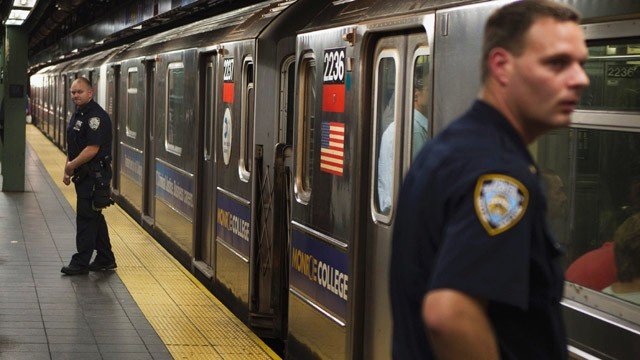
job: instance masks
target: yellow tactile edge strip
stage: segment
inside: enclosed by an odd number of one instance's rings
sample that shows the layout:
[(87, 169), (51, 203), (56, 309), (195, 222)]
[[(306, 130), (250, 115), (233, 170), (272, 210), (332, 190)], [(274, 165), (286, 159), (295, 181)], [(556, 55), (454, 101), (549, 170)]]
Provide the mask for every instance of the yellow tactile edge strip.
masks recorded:
[[(203, 285), (118, 206), (112, 206), (103, 211), (108, 223), (113, 249), (118, 261), (118, 274), (145, 316), (154, 328), (175, 359), (210, 359), (215, 358), (234, 359), (280, 359), (273, 351), (238, 319)], [(75, 209), (75, 192), (73, 186), (66, 187), (61, 182), (66, 156), (57, 148), (33, 125), (27, 125), (27, 140), (38, 156), (49, 174), (70, 204)], [(149, 259), (154, 259), (153, 263), (144, 263)]]

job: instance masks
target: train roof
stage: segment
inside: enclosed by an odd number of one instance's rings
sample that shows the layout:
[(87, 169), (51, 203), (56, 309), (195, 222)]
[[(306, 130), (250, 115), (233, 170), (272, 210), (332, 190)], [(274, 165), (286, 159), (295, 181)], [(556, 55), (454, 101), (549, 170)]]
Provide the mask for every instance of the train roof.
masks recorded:
[(196, 48), (210, 46), (226, 42), (256, 38), (271, 21), (276, 16), (293, 4), (301, 0), (271, 0), (231, 11), (173, 29), (159, 33), (137, 41), (120, 54), (116, 59), (150, 55), (165, 52), (191, 48)]
[[(356, 0), (335, 0), (328, 3), (324, 8), (301, 32), (309, 32), (330, 27), (346, 26), (355, 23), (361, 23), (376, 19), (387, 18), (394, 16), (409, 15), (413, 13), (430, 11), (449, 8), (458, 6), (486, 2), (490, 0)], [(614, 2), (597, 0), (557, 0), (574, 7), (582, 14), (584, 22), (591, 22), (595, 20), (615, 20), (627, 18), (634, 18), (640, 11), (640, 0), (618, 0)]]
[(488, 1), (486, 0), (405, 0), (401, 1), (395, 0), (357, 0), (353, 1), (343, 0), (337, 0), (328, 3), (326, 7), (301, 31), (306, 32), (317, 30), (323, 28), (340, 26), (363, 22), (374, 19), (406, 14), (410, 14), (414, 12), (422, 12), (434, 9), (456, 6), (468, 3)]

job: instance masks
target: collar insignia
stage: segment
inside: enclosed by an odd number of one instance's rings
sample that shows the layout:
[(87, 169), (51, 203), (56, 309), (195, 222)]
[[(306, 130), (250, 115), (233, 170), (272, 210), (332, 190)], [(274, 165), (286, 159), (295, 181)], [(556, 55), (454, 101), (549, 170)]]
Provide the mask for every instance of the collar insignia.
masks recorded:
[(92, 130), (96, 130), (99, 127), (100, 123), (100, 118), (98, 117), (93, 117), (89, 119), (89, 126)]
[(507, 230), (516, 225), (523, 216), (527, 208), (529, 197), (528, 189), (519, 181), (511, 177), (500, 174), (487, 174), (481, 176), (478, 180), (475, 189), (474, 203), (476, 214), (482, 225), (490, 236), (495, 236)]

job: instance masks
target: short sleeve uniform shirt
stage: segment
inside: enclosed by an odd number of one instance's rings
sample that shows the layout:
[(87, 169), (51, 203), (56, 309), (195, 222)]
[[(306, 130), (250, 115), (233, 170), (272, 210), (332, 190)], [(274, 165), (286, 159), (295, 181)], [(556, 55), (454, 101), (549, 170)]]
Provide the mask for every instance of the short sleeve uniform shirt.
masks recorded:
[(111, 121), (108, 115), (95, 101), (92, 100), (83, 106), (78, 108), (70, 120), (67, 129), (67, 148), (70, 161), (76, 158), (85, 147), (91, 145), (96, 145), (100, 147), (99, 151), (94, 159), (100, 159), (111, 155), (112, 129)]
[(401, 189), (394, 229), (391, 264), (390, 285), (393, 319), (393, 357), (397, 359), (427, 359), (433, 356), (421, 314), (423, 297), (430, 291), (437, 289), (453, 289), (487, 300), (489, 317), (497, 338), (502, 359), (566, 359), (566, 341), (560, 306), (563, 288), (562, 272), (557, 260), (562, 252), (561, 247), (550, 234), (545, 220), (546, 204), (534, 162), (518, 134), (498, 111), (482, 101), (476, 101), (470, 110), (446, 129), (422, 149), (407, 175)]

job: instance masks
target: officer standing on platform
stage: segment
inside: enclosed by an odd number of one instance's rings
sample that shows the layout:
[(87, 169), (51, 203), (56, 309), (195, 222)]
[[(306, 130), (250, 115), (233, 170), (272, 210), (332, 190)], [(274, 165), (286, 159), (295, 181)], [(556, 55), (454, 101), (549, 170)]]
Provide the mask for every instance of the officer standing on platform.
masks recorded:
[(489, 18), (485, 28), (482, 59), (482, 87), (478, 99), (469, 110), (424, 147), (412, 165), (401, 189), (393, 236), (390, 281), (393, 322), (393, 358), (398, 359), (563, 359), (567, 357), (567, 344), (560, 304), (564, 284), (559, 259), (563, 249), (550, 233), (545, 219), (546, 204), (537, 167), (526, 146), (548, 130), (569, 125), (570, 115), (578, 104), (581, 92), (590, 82), (583, 68), (588, 55), (583, 33), (579, 25), (579, 15), (572, 9), (549, 0), (522, 0), (502, 7)]
[[(79, 77), (71, 84), (71, 94), (77, 110), (72, 117), (67, 128), (67, 160), (63, 182), (68, 186), (73, 179), (77, 196), (77, 214), (76, 218), (77, 228), (76, 241), (77, 253), (73, 255), (69, 265), (62, 268), (60, 272), (70, 275), (87, 274), (89, 270), (94, 271), (111, 270), (117, 267), (111, 246), (106, 222), (101, 209), (111, 204), (109, 183), (111, 179), (112, 173), (110, 162), (111, 158), (112, 126), (109, 116), (92, 98), (93, 94), (91, 83), (85, 77)], [(95, 260), (90, 264), (94, 249), (97, 253)]]

